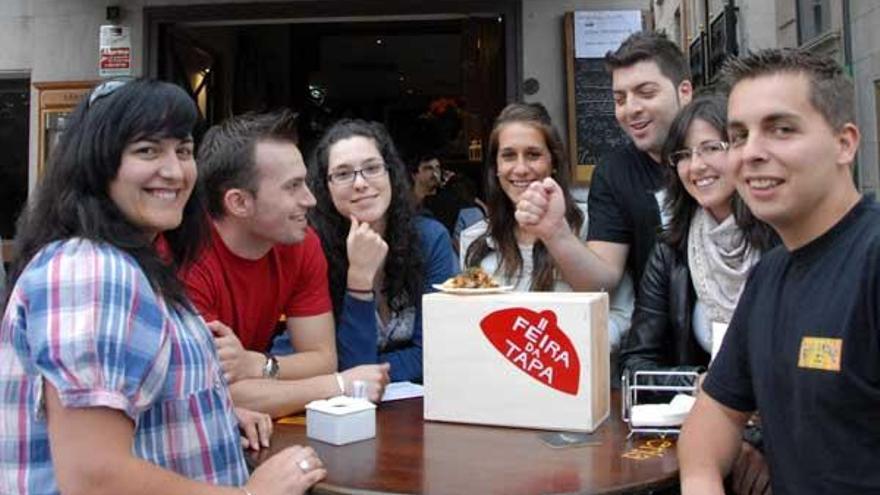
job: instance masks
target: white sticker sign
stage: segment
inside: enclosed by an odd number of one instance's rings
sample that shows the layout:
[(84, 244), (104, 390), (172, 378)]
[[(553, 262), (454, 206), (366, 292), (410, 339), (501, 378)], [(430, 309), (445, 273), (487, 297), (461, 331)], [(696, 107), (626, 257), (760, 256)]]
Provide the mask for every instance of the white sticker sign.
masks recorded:
[(132, 71), (131, 60), (131, 47), (130, 28), (126, 26), (110, 25), (101, 25), (100, 30), (99, 55), (99, 76), (103, 78), (122, 76), (130, 76)]
[(728, 327), (728, 324), (720, 322), (712, 322), (712, 337), (711, 356), (711, 360), (714, 360), (717, 355), (719, 351)]
[(631, 34), (642, 30), (641, 10), (615, 10), (611, 11), (575, 11), (574, 20), (575, 58), (604, 58), (607, 52), (616, 50), (625, 39)]

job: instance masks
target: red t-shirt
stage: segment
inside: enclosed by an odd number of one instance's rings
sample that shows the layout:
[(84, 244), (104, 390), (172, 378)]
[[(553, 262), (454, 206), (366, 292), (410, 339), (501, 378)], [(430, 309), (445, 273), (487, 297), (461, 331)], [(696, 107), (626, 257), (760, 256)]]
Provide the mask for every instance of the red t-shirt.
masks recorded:
[(212, 227), (211, 241), (201, 253), (197, 262), (181, 273), (190, 298), (207, 322), (218, 320), (232, 328), (246, 349), (262, 352), (267, 350), (281, 316), (293, 317), (314, 316), (332, 311), (327, 275), (327, 263), (319, 238), (309, 226), (302, 242), (291, 245), (276, 245), (264, 256), (257, 260), (241, 258), (228, 249), (216, 229)]

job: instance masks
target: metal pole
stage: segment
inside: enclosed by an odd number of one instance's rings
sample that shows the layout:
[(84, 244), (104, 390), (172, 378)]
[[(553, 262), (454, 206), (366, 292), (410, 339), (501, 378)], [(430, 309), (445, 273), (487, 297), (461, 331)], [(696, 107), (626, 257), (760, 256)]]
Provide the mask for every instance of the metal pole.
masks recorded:
[(842, 33), (843, 41), (844, 63), (845, 68), (851, 77), (853, 76), (852, 59), (852, 42), (851, 38), (852, 32), (850, 23), (851, 21), (850, 4), (849, 0), (843, 0), (842, 4), (843, 10), (843, 20)]
[(728, 55), (733, 56), (739, 56), (736, 26), (736, 13), (737, 9), (734, 0), (729, 0), (725, 6), (726, 38), (727, 45), (725, 48)]

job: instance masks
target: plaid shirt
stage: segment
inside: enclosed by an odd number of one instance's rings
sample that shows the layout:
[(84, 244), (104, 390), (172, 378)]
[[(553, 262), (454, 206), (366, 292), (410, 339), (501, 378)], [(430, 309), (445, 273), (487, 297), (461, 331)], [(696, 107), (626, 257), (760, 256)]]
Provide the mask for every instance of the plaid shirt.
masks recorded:
[(57, 390), (61, 401), (66, 408), (107, 407), (123, 412), (134, 421), (133, 455), (193, 479), (221, 485), (241, 485), (248, 479), (235, 418), (209, 330), (197, 314), (173, 308), (155, 295), (138, 263), (117, 248), (80, 239), (49, 244), (35, 256), (14, 286), (0, 329), (0, 494), (59, 494), (51, 459), (43, 399), (43, 380), (48, 380)]

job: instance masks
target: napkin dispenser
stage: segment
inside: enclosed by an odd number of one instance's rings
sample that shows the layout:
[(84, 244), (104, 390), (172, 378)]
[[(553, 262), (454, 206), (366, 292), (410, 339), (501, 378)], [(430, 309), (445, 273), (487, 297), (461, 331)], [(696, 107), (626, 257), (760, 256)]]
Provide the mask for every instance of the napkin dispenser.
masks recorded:
[(307, 434), (309, 438), (335, 445), (343, 445), (375, 437), (375, 405), (366, 399), (343, 396), (339, 396), (330, 399), (313, 401), (306, 405), (306, 414)]
[[(680, 428), (696, 400), (695, 396), (699, 387), (699, 373), (692, 371), (667, 371), (641, 370), (630, 374), (625, 372), (621, 379), (622, 390), (621, 419), (629, 425), (631, 434), (649, 434), (672, 435), (679, 434)], [(639, 401), (645, 398), (645, 394), (676, 394), (670, 403), (644, 403)], [(669, 378), (677, 378), (670, 384), (663, 381)], [(652, 378), (660, 384), (651, 382)], [(639, 392), (643, 393), (640, 399)]]

